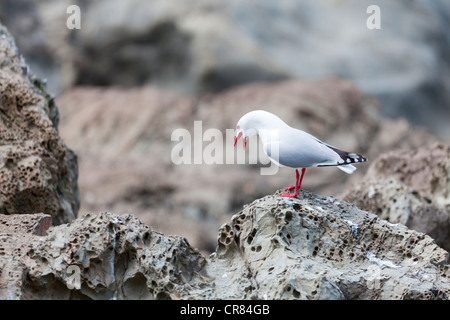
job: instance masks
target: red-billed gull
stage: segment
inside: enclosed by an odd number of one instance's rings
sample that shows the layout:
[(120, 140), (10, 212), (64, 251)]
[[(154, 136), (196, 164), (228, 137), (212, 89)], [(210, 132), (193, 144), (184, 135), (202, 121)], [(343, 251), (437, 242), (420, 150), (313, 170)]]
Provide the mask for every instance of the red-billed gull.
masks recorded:
[[(274, 114), (261, 110), (256, 110), (246, 114), (241, 118), (237, 124), (234, 145), (235, 147), (238, 140), (243, 136), (243, 145), (245, 150), (248, 139), (254, 135), (258, 135), (262, 141), (264, 152), (272, 162), (281, 167), (287, 167), (294, 168), (296, 173), (296, 184), (285, 188), (285, 189), (290, 190), (294, 189), (294, 193), (281, 193), (282, 196), (289, 197), (295, 197), (298, 195), (306, 168), (311, 167), (335, 166), (345, 172), (349, 174), (353, 173), (357, 168), (351, 164), (368, 161), (361, 155), (344, 151), (323, 142), (309, 133), (291, 127)], [(302, 171), (300, 176), (299, 169)]]

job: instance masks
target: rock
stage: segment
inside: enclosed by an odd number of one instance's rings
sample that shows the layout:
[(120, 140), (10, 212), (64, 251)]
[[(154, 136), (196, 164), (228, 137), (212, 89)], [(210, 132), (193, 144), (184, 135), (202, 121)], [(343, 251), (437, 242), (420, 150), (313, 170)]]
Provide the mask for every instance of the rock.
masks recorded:
[[(438, 247), (429, 236), (388, 222), (333, 197), (322, 197), (303, 191), (298, 199), (286, 199), (276, 194), (255, 201), (233, 217), (231, 222), (223, 226), (219, 235), (217, 251), (212, 257), (206, 268), (209, 275), (215, 275), (216, 294), (222, 298), (248, 299), (422, 299), (449, 298), (448, 261), (448, 252)], [(434, 285), (440, 286), (434, 292)]]
[(24, 283), (27, 270), (26, 264), (31, 262), (27, 256), (34, 244), (44, 237), (51, 224), (51, 216), (43, 214), (28, 214), (7, 216), (2, 214), (0, 217), (0, 299), (18, 299), (22, 297)]
[[(120, 216), (108, 213), (104, 213), (92, 216), (85, 216), (70, 223), (51, 228), (44, 237), (20, 232), (15, 229), (9, 230), (14, 234), (4, 233), (4, 228), (0, 229), (2, 255), (0, 259), (2, 274), (0, 278), (0, 298), (21, 299), (162, 299), (177, 298), (203, 277), (199, 274), (205, 263), (205, 259), (184, 238), (167, 236), (154, 231), (132, 215)], [(23, 215), (34, 220), (36, 215)], [(16, 238), (27, 239), (15, 242)], [(12, 219), (22, 219), (14, 215)]]
[(0, 25), (0, 174), (0, 214), (24, 214), (42, 212), (49, 214), (53, 217), (53, 223), (58, 224), (70, 221), (76, 217), (79, 206), (79, 198), (77, 182), (78, 169), (76, 155), (66, 147), (57, 130), (59, 119), (58, 110), (53, 99), (46, 91), (42, 82), (33, 75), (23, 59), (19, 54), (13, 39), (4, 26)]
[[(351, 79), (364, 92), (380, 100), (384, 115), (395, 117), (407, 117), (410, 122), (427, 126), (443, 139), (450, 135), (446, 119), (450, 118), (449, 71), (448, 59), (450, 44), (446, 32), (449, 28), (450, 6), (448, 0), (436, 0), (416, 3), (358, 0), (341, 2), (293, 1), (287, 0), (275, 2), (268, 0), (254, 2), (201, 0), (185, 2), (162, 0), (147, 1), (143, 0), (106, 0), (78, 2), (81, 12), (81, 30), (64, 28), (68, 16), (66, 11), (68, 3), (54, 0), (9, 0), (1, 2), (0, 16), (13, 31), (27, 55), (47, 78), (58, 93), (75, 85), (110, 85), (133, 86), (149, 84), (180, 93), (192, 95), (207, 92), (218, 92), (242, 84), (257, 81), (275, 81), (292, 78), (313, 80), (324, 77), (335, 76)], [(368, 30), (367, 23), (369, 16), (367, 10), (370, 5), (379, 5), (381, 13), (381, 30)]]
[[(182, 237), (164, 235), (155, 231), (134, 216), (105, 213), (80, 217), (68, 224), (50, 227), (43, 236), (32, 234), (26, 229), (14, 229), (16, 223), (9, 221), (7, 226), (0, 229), (0, 298), (23, 299), (265, 299), (450, 299), (450, 268), (448, 264), (448, 252), (438, 247), (430, 237), (399, 224), (392, 224), (345, 202), (332, 197), (321, 197), (303, 190), (298, 199), (285, 199), (278, 192), (252, 202), (220, 228), (216, 252), (206, 259)], [(37, 215), (11, 216), (22, 221), (25, 216), (36, 221)]]
[[(81, 212), (96, 212), (107, 210), (118, 213), (134, 212), (146, 223), (166, 234), (176, 234), (189, 238), (194, 246), (206, 252), (212, 252), (215, 246), (216, 228), (227, 221), (242, 205), (293, 182), (295, 175), (293, 169), (281, 169), (274, 175), (261, 175), (258, 165), (240, 164), (194, 164), (173, 165), (171, 153), (177, 142), (170, 140), (175, 129), (186, 129), (191, 135), (193, 143), (203, 144), (202, 152), (210, 142), (202, 137), (208, 128), (218, 129), (224, 136), (223, 155), (241, 152), (233, 147), (233, 136), (226, 142), (226, 130), (234, 129), (239, 118), (247, 112), (256, 109), (263, 109), (278, 115), (292, 126), (308, 131), (326, 142), (346, 150), (361, 153), (369, 158), (369, 162), (383, 152), (394, 149), (410, 149), (435, 141), (435, 137), (423, 128), (413, 127), (404, 120), (390, 120), (381, 116), (376, 101), (362, 94), (352, 82), (337, 78), (329, 78), (316, 81), (291, 80), (273, 83), (259, 83), (244, 85), (221, 93), (192, 97), (181, 96), (152, 87), (145, 87), (130, 89), (81, 87), (68, 91), (56, 99), (61, 113), (61, 136), (78, 153), (80, 169)], [(307, 190), (324, 195), (336, 196), (363, 177), (368, 165), (358, 165), (358, 170), (350, 176), (334, 168), (313, 168), (307, 170), (303, 186)], [(201, 135), (194, 135), (194, 121), (202, 121)]]
[(40, 236), (44, 236), (51, 225), (52, 219), (50, 215), (39, 213), (35, 214), (13, 215), (0, 215), (0, 233), (9, 233), (13, 232), (14, 234), (18, 233), (23, 234), (31, 234)]
[(450, 250), (450, 145), (439, 143), (435, 143), (411, 150), (393, 151), (383, 154), (373, 161), (362, 181), (343, 193), (343, 199), (356, 205), (360, 208), (377, 214), (382, 218), (394, 223), (401, 223), (412, 229), (428, 234), (435, 239), (436, 243), (446, 250)]
[(394, 177), (402, 183), (422, 193), (433, 200), (439, 205), (444, 207), (450, 210), (450, 145), (442, 143), (434, 143), (410, 150), (392, 151), (382, 155), (374, 161), (367, 174), (373, 176), (381, 175)]

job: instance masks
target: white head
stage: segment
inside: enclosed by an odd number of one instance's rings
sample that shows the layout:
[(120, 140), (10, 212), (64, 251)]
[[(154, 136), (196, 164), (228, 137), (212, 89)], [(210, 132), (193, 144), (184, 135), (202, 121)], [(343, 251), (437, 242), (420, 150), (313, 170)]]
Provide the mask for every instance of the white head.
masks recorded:
[(237, 124), (236, 129), (236, 133), (235, 137), (234, 146), (236, 146), (237, 141), (243, 136), (243, 146), (245, 150), (248, 139), (253, 136), (259, 134), (261, 129), (271, 129), (286, 125), (282, 120), (273, 114), (266, 111), (260, 110), (256, 110), (248, 113), (241, 117)]

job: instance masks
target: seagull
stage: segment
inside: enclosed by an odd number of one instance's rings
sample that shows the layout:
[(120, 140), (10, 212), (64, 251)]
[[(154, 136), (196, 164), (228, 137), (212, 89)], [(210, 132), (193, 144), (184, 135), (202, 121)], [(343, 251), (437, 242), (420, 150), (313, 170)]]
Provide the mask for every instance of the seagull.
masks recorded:
[(296, 184), (283, 188), (290, 191), (294, 189), (294, 193), (280, 193), (284, 197), (297, 197), (299, 193), (306, 168), (313, 167), (320, 167), (335, 166), (348, 174), (352, 174), (357, 168), (351, 164), (364, 162), (368, 159), (359, 154), (346, 152), (323, 142), (312, 135), (304, 131), (290, 127), (285, 122), (275, 115), (269, 112), (261, 110), (255, 110), (244, 115), (237, 123), (234, 144), (235, 148), (239, 139), (243, 137), (243, 146), (245, 150), (249, 138), (255, 135), (259, 136), (262, 142), (264, 152), (272, 162), (281, 167), (295, 168), (296, 178)]

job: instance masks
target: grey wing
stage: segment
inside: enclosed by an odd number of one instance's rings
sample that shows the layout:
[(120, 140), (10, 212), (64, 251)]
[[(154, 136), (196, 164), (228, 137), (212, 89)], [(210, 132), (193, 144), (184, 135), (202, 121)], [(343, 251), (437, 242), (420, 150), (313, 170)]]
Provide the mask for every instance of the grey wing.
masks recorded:
[(293, 130), (280, 134), (280, 140), (269, 142), (265, 145), (265, 150), (264, 150), (269, 158), (280, 165), (295, 168), (303, 168), (322, 165), (338, 165), (339, 162), (344, 163), (339, 155), (333, 150), (313, 136), (300, 130)]

